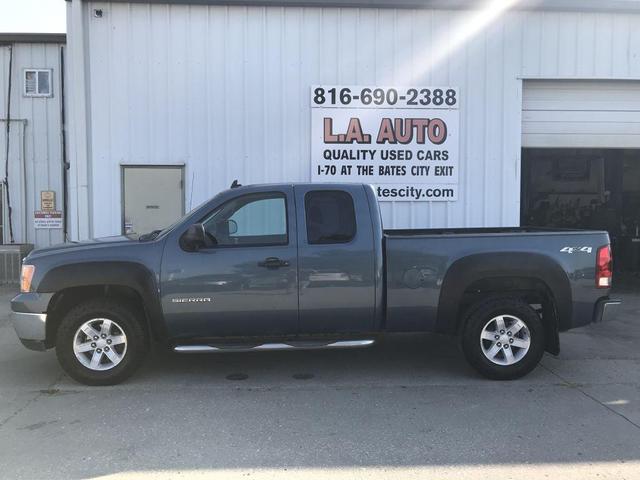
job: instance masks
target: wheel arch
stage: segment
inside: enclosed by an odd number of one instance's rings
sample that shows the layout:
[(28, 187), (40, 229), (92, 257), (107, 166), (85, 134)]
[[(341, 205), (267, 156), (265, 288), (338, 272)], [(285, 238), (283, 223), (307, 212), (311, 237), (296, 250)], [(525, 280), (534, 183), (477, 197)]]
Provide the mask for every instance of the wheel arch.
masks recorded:
[(540, 304), (542, 309), (542, 319), (545, 329), (547, 351), (554, 354), (559, 353), (559, 333), (564, 318), (566, 322), (571, 318), (572, 304), (572, 294), (568, 277), (560, 265), (550, 257), (540, 254), (524, 252), (509, 252), (505, 253), (479, 254), (463, 257), (452, 264), (444, 278), (440, 298), (436, 325), (439, 332), (458, 334), (463, 326), (463, 321), (470, 307), (483, 299), (502, 295), (521, 298), (532, 304)]
[(162, 320), (162, 312), (157, 297), (157, 283), (151, 271), (143, 265), (131, 262), (89, 262), (59, 266), (47, 272), (39, 283), (37, 289), (40, 292), (56, 291), (47, 308), (47, 335), (46, 344), (48, 348), (55, 344), (55, 334), (62, 318), (69, 309), (81, 302), (96, 298), (116, 298), (124, 300), (139, 311), (139, 316), (143, 321), (143, 326), (156, 341), (166, 339), (166, 329)]

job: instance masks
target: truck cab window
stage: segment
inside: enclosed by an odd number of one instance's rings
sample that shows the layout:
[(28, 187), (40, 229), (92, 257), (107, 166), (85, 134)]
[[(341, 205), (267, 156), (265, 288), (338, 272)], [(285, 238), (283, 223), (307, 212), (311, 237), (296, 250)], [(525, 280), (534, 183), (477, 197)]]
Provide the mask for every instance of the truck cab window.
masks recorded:
[(313, 191), (306, 194), (305, 199), (305, 207), (308, 244), (325, 244), (348, 243), (356, 236), (356, 222), (354, 206), (352, 197), (348, 193), (341, 191)]
[(235, 246), (284, 245), (288, 244), (286, 198), (282, 193), (260, 193), (242, 196), (227, 202), (216, 210), (203, 222), (206, 233), (216, 246)]

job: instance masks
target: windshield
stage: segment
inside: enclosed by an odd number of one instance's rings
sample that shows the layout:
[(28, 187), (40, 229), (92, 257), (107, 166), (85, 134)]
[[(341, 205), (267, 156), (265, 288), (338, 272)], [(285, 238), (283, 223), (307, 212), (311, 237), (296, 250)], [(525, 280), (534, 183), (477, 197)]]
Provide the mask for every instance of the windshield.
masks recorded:
[(186, 218), (209, 202), (212, 200), (208, 199), (201, 203), (179, 218), (167, 227), (156, 229), (141, 235), (137, 239), (142, 242), (154, 240), (169, 233), (172, 230)]

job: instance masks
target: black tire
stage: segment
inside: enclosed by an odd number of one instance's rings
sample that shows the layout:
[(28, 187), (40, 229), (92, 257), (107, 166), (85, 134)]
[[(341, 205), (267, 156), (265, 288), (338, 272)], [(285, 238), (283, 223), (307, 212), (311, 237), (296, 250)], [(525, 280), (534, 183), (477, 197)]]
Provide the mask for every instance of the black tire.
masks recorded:
[[(58, 329), (56, 339), (56, 352), (59, 362), (64, 370), (70, 377), (79, 382), (90, 386), (113, 385), (122, 382), (134, 373), (142, 363), (148, 350), (148, 336), (140, 321), (136, 316), (136, 310), (125, 303), (113, 299), (104, 298), (89, 300), (74, 307), (64, 316)], [(107, 370), (93, 370), (82, 364), (75, 355), (73, 344), (76, 333), (81, 326), (90, 319), (106, 318), (116, 323), (126, 336), (126, 350), (122, 359), (118, 364)]]
[[(545, 349), (545, 338), (543, 325), (540, 318), (533, 308), (524, 301), (517, 298), (507, 297), (495, 297), (480, 302), (469, 309), (465, 319), (461, 338), (463, 351), (468, 362), (480, 373), (489, 379), (500, 380), (513, 380), (524, 376), (533, 370), (541, 360)], [(490, 340), (481, 342), (481, 334), (486, 325), (493, 319), (502, 315), (510, 316), (509, 320), (515, 317), (523, 322), (528, 330), (530, 343), (528, 351), (523, 349), (526, 353), (515, 363), (508, 365), (501, 365), (490, 360), (483, 351), (483, 343), (488, 348), (494, 344)], [(504, 352), (499, 352), (498, 357), (493, 357), (500, 361), (505, 361)], [(496, 341), (496, 346), (501, 344)], [(520, 348), (515, 350), (520, 352)]]

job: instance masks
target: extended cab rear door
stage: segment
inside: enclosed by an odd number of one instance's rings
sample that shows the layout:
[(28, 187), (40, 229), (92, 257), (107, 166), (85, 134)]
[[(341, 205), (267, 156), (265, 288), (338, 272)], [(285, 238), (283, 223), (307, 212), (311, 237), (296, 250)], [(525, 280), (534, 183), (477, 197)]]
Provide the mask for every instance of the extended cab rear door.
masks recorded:
[(296, 211), (298, 230), (299, 322), (300, 334), (363, 332), (371, 331), (373, 327), (375, 306), (374, 239), (372, 222), (364, 187), (360, 185), (343, 185), (335, 187), (318, 184), (295, 186)]

